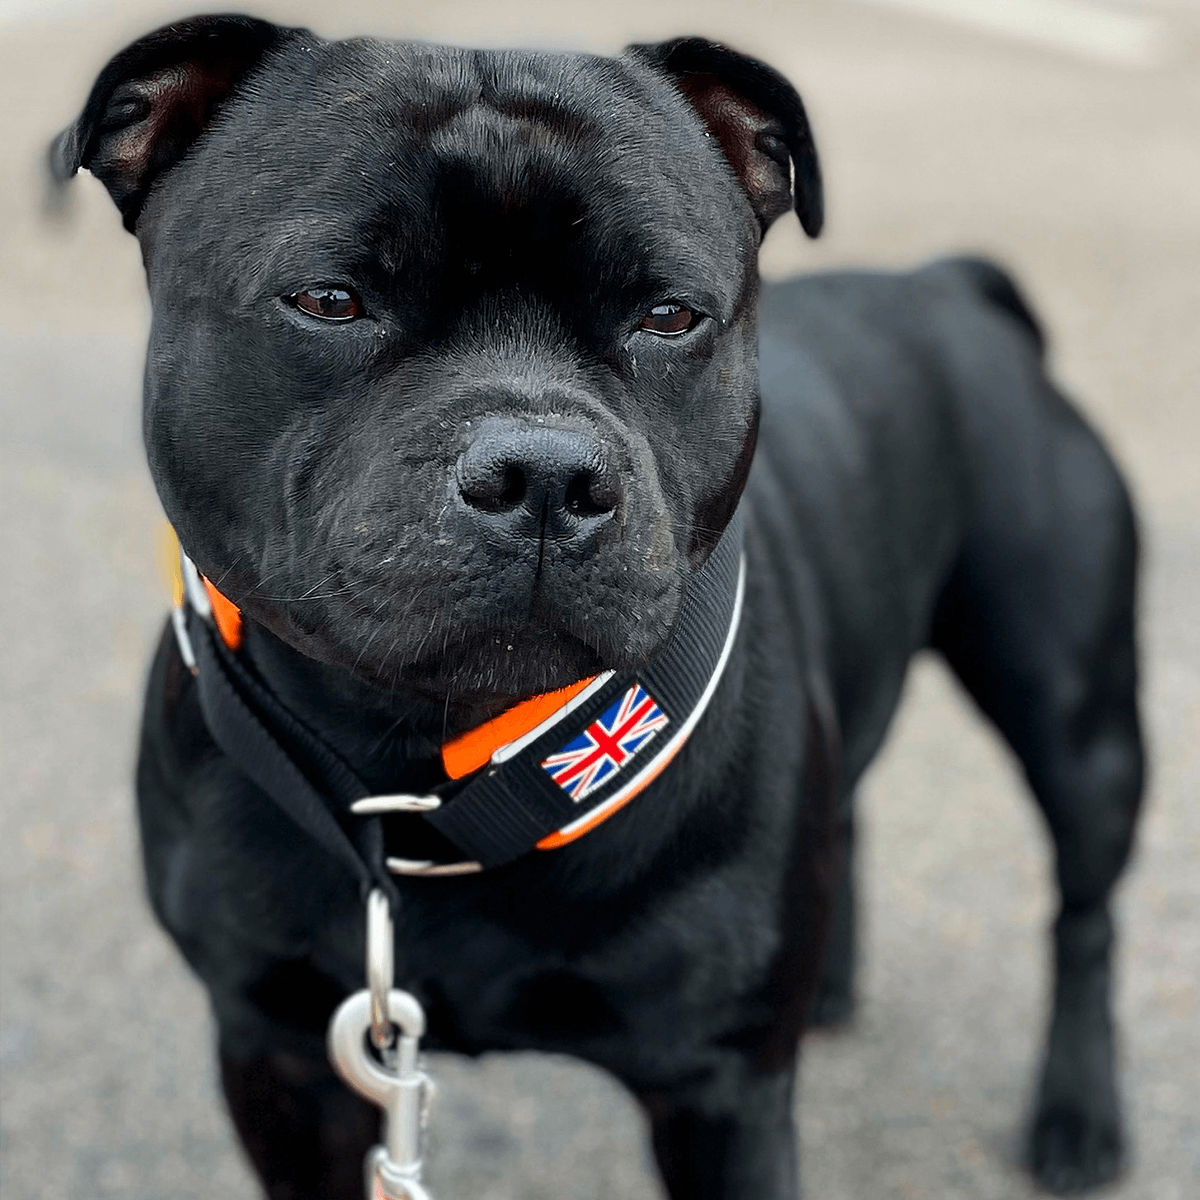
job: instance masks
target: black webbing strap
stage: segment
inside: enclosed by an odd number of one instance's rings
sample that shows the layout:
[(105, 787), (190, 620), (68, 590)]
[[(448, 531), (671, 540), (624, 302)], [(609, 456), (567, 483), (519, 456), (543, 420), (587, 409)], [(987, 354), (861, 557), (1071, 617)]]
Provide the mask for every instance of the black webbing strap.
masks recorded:
[[(378, 818), (349, 816), (349, 804), (371, 793), (339, 757), (290, 713), (235, 659), (210, 624), (193, 613), (188, 625), (197, 664), (198, 693), (205, 721), (217, 745), (309, 835), (352, 870), (364, 895), (373, 887), (380, 887), (395, 905), (396, 885), (386, 866), (381, 822)], [(346, 813), (349, 829), (335, 815), (331, 799)], [(307, 771), (298, 766), (296, 757), (303, 757)], [(285, 739), (290, 749), (285, 750), (280, 738)]]

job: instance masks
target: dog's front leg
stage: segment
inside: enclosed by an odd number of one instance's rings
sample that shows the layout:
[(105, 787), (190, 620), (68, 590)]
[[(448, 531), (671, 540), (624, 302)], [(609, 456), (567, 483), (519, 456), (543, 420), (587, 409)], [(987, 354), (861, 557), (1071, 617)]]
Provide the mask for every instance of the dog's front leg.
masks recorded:
[(798, 1195), (797, 1134), (792, 1115), (795, 1066), (764, 1072), (756, 1070), (751, 1059), (739, 1059), (703, 1082), (668, 1092), (644, 1093), (639, 1097), (650, 1119), (654, 1151), (670, 1200), (794, 1200)]
[(380, 1111), (349, 1091), (335, 1075), (323, 1055), (311, 1057), (287, 1050), (242, 1057), (221, 1056), (221, 1081), (235, 1127), (270, 1200), (362, 1200), (364, 1185), (364, 1158), (369, 1148), (380, 1140)]

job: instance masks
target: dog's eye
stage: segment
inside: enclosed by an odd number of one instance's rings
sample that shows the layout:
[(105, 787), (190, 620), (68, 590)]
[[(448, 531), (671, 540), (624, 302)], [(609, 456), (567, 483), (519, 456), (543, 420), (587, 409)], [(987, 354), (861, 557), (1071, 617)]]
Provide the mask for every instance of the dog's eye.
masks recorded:
[(316, 287), (291, 295), (290, 301), (294, 306), (304, 312), (316, 317), (332, 321), (349, 321), (361, 315), (362, 305), (358, 296), (348, 289), (337, 287)]
[(699, 319), (699, 315), (681, 303), (675, 302), (666, 302), (655, 306), (641, 317), (640, 329), (664, 336), (677, 336), (691, 329)]

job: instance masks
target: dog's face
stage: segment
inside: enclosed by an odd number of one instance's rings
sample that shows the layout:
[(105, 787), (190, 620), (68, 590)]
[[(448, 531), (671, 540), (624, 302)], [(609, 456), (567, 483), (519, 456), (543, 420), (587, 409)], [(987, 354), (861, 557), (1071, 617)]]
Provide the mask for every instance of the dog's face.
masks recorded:
[(748, 473), (757, 427), (756, 254), (763, 229), (791, 203), (794, 159), (802, 218), (812, 234), (820, 225), (819, 181), (799, 98), (770, 68), (699, 40), (636, 49), (620, 59), (510, 52), (474, 52), (408, 43), (333, 42), (243, 19), (208, 18), (163, 30), (119, 55), (96, 84), (88, 110), (56, 146), (60, 175), (85, 164), (104, 180), (142, 243), (154, 308), (145, 390), (145, 434), (152, 472), (166, 511), (198, 566), (250, 616), (308, 655), (373, 682), (432, 695), (516, 697), (561, 686), (607, 667), (628, 671), (650, 660), (669, 636), (688, 585), (733, 513)]

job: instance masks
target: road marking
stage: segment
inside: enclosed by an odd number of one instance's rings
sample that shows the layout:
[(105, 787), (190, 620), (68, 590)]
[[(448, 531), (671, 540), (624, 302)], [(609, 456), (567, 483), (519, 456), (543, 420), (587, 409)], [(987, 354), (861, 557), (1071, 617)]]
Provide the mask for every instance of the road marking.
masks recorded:
[(934, 16), (1004, 36), (1062, 50), (1091, 59), (1125, 67), (1153, 67), (1163, 62), (1168, 52), (1167, 28), (1162, 20), (1141, 12), (1120, 11), (1084, 0), (856, 0)]

